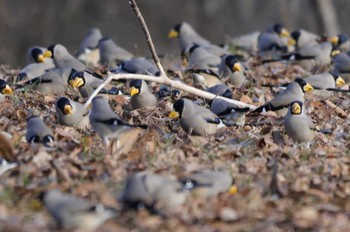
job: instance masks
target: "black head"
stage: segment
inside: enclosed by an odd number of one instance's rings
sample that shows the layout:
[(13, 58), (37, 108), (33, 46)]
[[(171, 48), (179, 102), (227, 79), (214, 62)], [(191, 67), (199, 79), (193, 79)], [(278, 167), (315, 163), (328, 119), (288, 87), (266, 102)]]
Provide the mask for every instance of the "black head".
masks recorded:
[(299, 37), (300, 37), (301, 33), (298, 29), (297, 31), (293, 31), (291, 34), (291, 37), (296, 41), (298, 41)]
[(142, 80), (136, 79), (134, 81), (133, 79), (130, 83), (130, 87), (134, 87), (140, 91), (141, 89), (142, 84)]
[(303, 103), (300, 101), (293, 101), (290, 105), (290, 110), (291, 114), (296, 115), (300, 115), (302, 112)]
[(238, 62), (237, 56), (233, 55), (228, 55), (225, 59), (225, 64), (229, 67), (233, 67), (236, 62)]
[(26, 73), (19, 73), (17, 76), (16, 81), (18, 82), (28, 79), (28, 77)]
[(54, 140), (53, 136), (49, 135), (45, 135), (47, 136), (44, 136), (42, 141), (43, 145), (48, 146), (50, 146), (48, 145), (54, 141)]
[(0, 92), (2, 92), (2, 90), (6, 88), (7, 82), (4, 80), (0, 79)]
[(175, 31), (179, 33), (182, 25), (182, 23), (178, 23), (180, 24), (176, 24), (173, 28)]
[(41, 55), (43, 54), (41, 49), (37, 48), (33, 48), (30, 53), (32, 58), (33, 58), (35, 62), (39, 63), (40, 61), (38, 59), (40, 54)]
[(338, 42), (338, 46), (339, 46), (344, 43), (348, 41), (349, 38), (347, 38), (349, 37), (343, 34), (339, 34), (338, 37), (339, 38)]
[(189, 54), (192, 54), (194, 50), (200, 47), (200, 46), (196, 44), (197, 45), (193, 45), (189, 50)]
[(173, 106), (174, 110), (179, 113), (179, 114), (180, 119), (183, 111), (184, 105), (184, 99), (180, 99), (174, 103)]
[(298, 78), (294, 80), (296, 81), (294, 82), (297, 82), (301, 88), (301, 89), (305, 89), (303, 88), (307, 83), (304, 79), (300, 78)]
[(274, 31), (279, 34), (281, 33), (284, 27), (283, 25), (278, 23), (278, 24), (273, 25), (272, 29), (273, 27), (273, 31)]
[(50, 46), (46, 49), (51, 52), (52, 56), (51, 58), (54, 59), (54, 52), (56, 45), (57, 44), (54, 44)]
[(70, 103), (69, 99), (65, 97), (61, 97), (57, 102), (57, 107), (65, 114), (66, 114), (65, 111), (66, 106), (70, 106), (72, 109), (72, 105)]
[(335, 81), (339, 76), (339, 72), (335, 71), (337, 70), (333, 70), (329, 72), (332, 76), (334, 79)]

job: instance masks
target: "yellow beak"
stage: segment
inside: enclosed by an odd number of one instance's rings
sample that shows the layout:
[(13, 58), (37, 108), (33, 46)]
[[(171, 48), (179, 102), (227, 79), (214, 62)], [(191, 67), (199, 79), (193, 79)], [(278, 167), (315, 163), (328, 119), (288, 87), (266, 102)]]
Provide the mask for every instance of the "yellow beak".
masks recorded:
[(345, 82), (343, 78), (339, 76), (338, 77), (336, 80), (336, 85), (337, 87), (341, 87), (345, 85)]
[(12, 94), (13, 92), (11, 88), (7, 85), (6, 85), (4, 89), (2, 91), (3, 94)]
[(336, 46), (337, 44), (338, 46), (339, 41), (339, 37), (337, 36), (333, 37), (328, 38), (328, 41), (332, 43), (332, 44)]
[(171, 111), (168, 117), (173, 119), (178, 118), (179, 118), (179, 113), (175, 111)]
[(239, 63), (235, 63), (232, 68), (234, 70), (232, 71), (237, 71), (241, 72), (241, 67)]
[(82, 78), (78, 77), (77, 76), (74, 80), (70, 80), (69, 82), (71, 86), (75, 89), (80, 87), (84, 85), (84, 80)]
[(296, 45), (296, 41), (292, 38), (289, 38), (288, 41), (288, 45), (291, 46), (295, 46)]
[(292, 106), (292, 113), (295, 114), (300, 114), (301, 112), (301, 108), (299, 104), (298, 103), (294, 103)]
[(229, 194), (232, 195), (236, 194), (238, 191), (238, 189), (236, 185), (232, 185), (229, 191)]
[(314, 89), (308, 82), (303, 88), (305, 92), (309, 92), (313, 90)]
[(173, 29), (172, 30), (171, 29), (168, 35), (168, 36), (170, 39), (175, 38), (177, 38), (179, 36), (178, 32)]
[(135, 87), (131, 87), (130, 91), (130, 95), (133, 96), (139, 94), (139, 90), (136, 88)]
[(335, 50), (331, 52), (331, 57), (335, 57), (336, 55), (340, 53), (340, 50)]
[(52, 56), (52, 55), (51, 51), (48, 50), (43, 53), (43, 57), (47, 58), (51, 58)]
[(64, 108), (63, 112), (65, 112), (63, 113), (67, 115), (68, 114), (72, 114), (73, 112), (72, 111), (72, 107), (69, 105), (65, 105)]
[(290, 35), (289, 31), (287, 29), (283, 28), (280, 33), (280, 36), (283, 37), (289, 37)]
[(45, 61), (45, 56), (44, 58), (43, 54), (40, 54), (37, 59), (40, 63), (44, 63)]

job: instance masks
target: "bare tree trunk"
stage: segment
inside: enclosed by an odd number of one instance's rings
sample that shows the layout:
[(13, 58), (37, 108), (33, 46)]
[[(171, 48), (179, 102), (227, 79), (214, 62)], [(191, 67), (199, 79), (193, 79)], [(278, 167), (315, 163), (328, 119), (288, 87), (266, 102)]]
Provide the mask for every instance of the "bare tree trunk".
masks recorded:
[(322, 23), (324, 31), (327, 35), (333, 36), (339, 34), (340, 31), (338, 21), (335, 10), (332, 0), (314, 0), (314, 2), (317, 8), (318, 8), (319, 18)]

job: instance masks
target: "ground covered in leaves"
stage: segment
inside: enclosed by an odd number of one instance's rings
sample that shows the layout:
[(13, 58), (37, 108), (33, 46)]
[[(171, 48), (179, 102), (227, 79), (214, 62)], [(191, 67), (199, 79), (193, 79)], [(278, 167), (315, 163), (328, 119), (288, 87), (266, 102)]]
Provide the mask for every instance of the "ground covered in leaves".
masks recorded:
[[(132, 112), (123, 96), (110, 96), (110, 102), (115, 111), (131, 124), (149, 124), (150, 128), (132, 135), (121, 142), (127, 145), (121, 153), (110, 152), (92, 130), (80, 131), (70, 127), (61, 126), (56, 123), (54, 103), (57, 96), (44, 96), (34, 91), (15, 94), (0, 105), (0, 155), (10, 161), (17, 161), (19, 165), (0, 176), (0, 231), (52, 231), (55, 225), (38, 199), (39, 193), (44, 190), (57, 188), (63, 191), (117, 208), (121, 207), (117, 199), (128, 173), (145, 170), (172, 176), (179, 177), (196, 170), (209, 169), (220, 169), (229, 172), (233, 177), (239, 190), (234, 196), (225, 193), (209, 200), (189, 197), (185, 204), (171, 214), (163, 217), (151, 214), (145, 210), (122, 212), (114, 219), (101, 226), (98, 231), (298, 231), (350, 231), (350, 142), (349, 95), (344, 93), (330, 97), (328, 102), (319, 99), (311, 93), (306, 93), (308, 112), (319, 129), (330, 130), (331, 134), (318, 133), (313, 144), (309, 147), (295, 144), (284, 134), (283, 120), (279, 119), (272, 113), (247, 118), (245, 126), (239, 128), (233, 127), (220, 129), (215, 135), (208, 137), (189, 136), (182, 131), (177, 122), (171, 120), (167, 117), (172, 108), (172, 99), (161, 100), (156, 107)], [(249, 60), (245, 65), (250, 68), (247, 77), (249, 82), (244, 89), (233, 90), (235, 98), (251, 104), (260, 105), (275, 95), (274, 89), (260, 87), (262, 83), (286, 83), (303, 74), (303, 70), (293, 65), (276, 64), (260, 65), (256, 60)], [(31, 149), (25, 140), (26, 116), (30, 108), (35, 108), (54, 132), (56, 141), (53, 149)], [(11, 82), (18, 72), (7, 67), (2, 67), (0, 77)], [(191, 78), (183, 74), (185, 81), (191, 84)], [(335, 110), (329, 102), (334, 104), (340, 108)], [(154, 84), (154, 89), (160, 87)]]

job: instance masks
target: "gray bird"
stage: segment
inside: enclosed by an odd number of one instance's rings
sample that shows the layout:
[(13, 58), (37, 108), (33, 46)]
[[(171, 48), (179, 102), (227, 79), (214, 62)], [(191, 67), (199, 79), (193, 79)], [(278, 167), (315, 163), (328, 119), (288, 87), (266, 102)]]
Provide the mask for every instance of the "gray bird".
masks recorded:
[(156, 65), (148, 60), (143, 58), (132, 58), (132, 59), (124, 61), (120, 64), (120, 69), (122, 72), (147, 75), (159, 76), (160, 74), (158, 69)]
[(296, 48), (299, 49), (304, 47), (318, 44), (318, 42), (320, 39), (321, 38), (317, 35), (311, 32), (307, 31), (303, 29), (298, 29), (300, 30), (296, 30), (291, 33), (291, 38), (293, 38), (294, 39)]
[(100, 59), (100, 52), (98, 47), (98, 43), (102, 36), (100, 29), (96, 28), (90, 28), (87, 34), (82, 41), (76, 54), (76, 56), (79, 60), (88, 65), (91, 64), (95, 66), (97, 65)]
[(212, 70), (210, 69), (190, 69), (192, 70), (188, 70), (193, 73), (192, 74), (194, 81), (195, 85), (199, 86), (204, 89), (207, 88), (209, 88), (222, 83), (218, 74)]
[(350, 81), (350, 58), (349, 53), (339, 53), (333, 57), (333, 63), (334, 71), (338, 72), (344, 79), (347, 83), (348, 82)]
[(288, 38), (290, 35), (289, 31), (282, 25), (280, 24), (275, 24), (267, 29), (265, 32), (261, 33), (259, 37), (258, 38), (258, 50), (261, 52), (271, 50), (279, 50), (283, 51), (287, 49), (286, 46), (287, 45), (283, 38)]
[(223, 78), (228, 78), (228, 82), (234, 86), (234, 87), (238, 88), (242, 87), (242, 86), (246, 80), (246, 78), (244, 72), (243, 67), (239, 61), (238, 60), (236, 56), (232, 55), (226, 55), (228, 56), (223, 56), (219, 67), (219, 75)]
[(326, 98), (330, 97), (333, 93), (331, 91), (327, 91), (327, 89), (331, 88), (333, 89), (337, 87), (341, 87), (346, 84), (345, 83), (344, 79), (339, 75), (333, 72), (325, 72), (327, 73), (323, 73), (315, 75), (310, 76), (306, 78), (304, 78), (305, 81), (311, 85), (314, 89), (313, 94), (318, 95)]
[(249, 51), (254, 52), (258, 51), (258, 39), (260, 35), (260, 32), (258, 31), (235, 37), (229, 40), (229, 44), (232, 44), (235, 48)]
[(59, 98), (58, 98), (55, 104), (56, 113), (56, 117), (59, 124), (63, 125), (76, 127), (80, 129), (85, 129), (89, 127), (89, 110), (85, 108), (84, 107), (81, 103), (73, 101), (66, 97), (61, 97)]
[(43, 94), (48, 94), (63, 95), (67, 89), (68, 87), (68, 78), (70, 74), (74, 71), (73, 69), (61, 68), (60, 69), (56, 68), (44, 73), (43, 75), (23, 83), (24, 84), (17, 85), (16, 91), (22, 91), (22, 90), (27, 88), (32, 89), (38, 91)]
[(207, 198), (216, 196), (220, 193), (225, 192), (229, 193), (230, 189), (231, 189), (233, 180), (232, 176), (225, 172), (222, 171), (204, 170), (195, 172), (187, 177), (181, 179), (185, 189), (190, 190), (195, 196)]
[(205, 91), (212, 93), (218, 96), (222, 96), (228, 98), (232, 98), (232, 92), (228, 86), (224, 84), (220, 84), (216, 85), (206, 89)]
[(219, 116), (223, 121), (225, 125), (229, 125), (234, 126), (232, 125), (240, 126), (244, 126), (245, 122), (245, 115), (249, 110), (249, 108), (238, 108), (236, 105), (219, 98), (214, 98), (209, 102), (210, 108), (211, 111), (215, 114)]
[(216, 115), (206, 108), (198, 105), (188, 99), (182, 98), (174, 103), (173, 108), (175, 109), (169, 115), (170, 118), (180, 118), (180, 125), (183, 130), (187, 133), (194, 135), (198, 135), (203, 136), (210, 135), (215, 133), (217, 129), (224, 126), (218, 116)]
[(48, 53), (45, 54), (46, 48), (38, 46), (30, 47), (27, 53), (27, 59), (29, 63), (47, 63), (45, 62), (52, 63), (53, 65), (53, 61), (51, 58), (50, 54)]
[(74, 69), (78, 71), (82, 71), (88, 68), (80, 61), (70, 54), (64, 46), (60, 44), (56, 44), (49, 46), (46, 52), (45, 50), (44, 56), (51, 57), (53, 60), (56, 67), (57, 68), (61, 68)]
[(180, 46), (181, 50), (184, 51), (190, 48), (191, 46), (196, 45), (207, 45), (211, 44), (210, 42), (201, 36), (186, 22), (182, 22), (182, 23), (175, 25), (170, 31), (168, 35), (169, 38), (179, 38)]
[(112, 39), (108, 38), (104, 38), (99, 41), (99, 42), (98, 46), (100, 50), (100, 64), (104, 66), (108, 69), (112, 69), (117, 68), (117, 65), (121, 62), (129, 60), (133, 58), (134, 57), (131, 53), (117, 45)]
[(108, 145), (109, 143), (109, 139), (116, 139), (118, 143), (118, 138), (126, 132), (134, 128), (139, 128), (137, 127), (145, 128), (145, 126), (140, 126), (130, 125), (122, 121), (121, 119), (110, 107), (107, 99), (101, 96), (96, 96), (92, 101), (92, 108), (90, 114), (90, 122), (94, 131), (96, 131), (103, 141)]
[(221, 62), (221, 58), (209, 52), (205, 49), (202, 47), (198, 45), (193, 45), (189, 50), (189, 69), (204, 69), (217, 68)]
[(314, 133), (315, 127), (312, 121), (307, 115), (304, 108), (303, 107), (303, 103), (300, 101), (293, 101), (290, 105), (289, 110), (284, 120), (284, 124), (286, 132), (289, 137), (296, 142), (306, 142), (308, 143), (312, 141), (314, 137)]
[(183, 187), (180, 182), (169, 177), (163, 176), (161, 175), (143, 172), (139, 172), (128, 175), (125, 186), (122, 192), (120, 197), (120, 201), (127, 207), (137, 208), (142, 205), (153, 211), (171, 210), (177, 207), (185, 202), (187, 193), (183, 191)]
[(101, 204), (94, 204), (82, 198), (81, 198), (63, 193), (57, 190), (50, 190), (43, 193), (40, 197), (43, 202), (45, 207), (49, 213), (56, 222), (58, 227), (63, 229), (70, 230), (79, 229), (79, 231), (94, 231), (101, 225), (106, 221), (114, 217), (116, 213), (115, 209), (107, 207)]
[(52, 132), (50, 128), (46, 126), (46, 125), (43, 121), (39, 116), (32, 115), (27, 118), (27, 129), (25, 137), (28, 143), (33, 144), (42, 144), (46, 146), (51, 146), (53, 141), (54, 141), (54, 137)]
[(348, 52), (350, 49), (350, 41), (347, 35), (343, 34), (339, 34), (339, 35), (332, 37), (331, 36), (328, 40), (333, 44), (335, 50), (339, 50), (341, 52)]
[(88, 70), (81, 71), (79, 72), (73, 69), (68, 78), (68, 82), (70, 86), (74, 89), (78, 89), (81, 95), (85, 98), (91, 96), (91, 95), (98, 86), (103, 82), (103, 78), (97, 74)]
[(54, 66), (52, 59), (50, 63), (50, 61), (41, 63), (33, 63), (29, 64), (20, 71), (16, 78), (16, 82), (28, 81), (38, 77), (51, 70), (55, 68), (55, 64)]
[(282, 116), (286, 114), (286, 110), (291, 102), (298, 100), (299, 101), (304, 102), (304, 92), (308, 92), (313, 90), (313, 87), (308, 83), (304, 80), (300, 78), (297, 78), (297, 79), (289, 84), (288, 85), (286, 89), (270, 101), (259, 107), (252, 112), (275, 111), (278, 115), (282, 115)]
[(138, 109), (156, 105), (157, 101), (156, 97), (151, 93), (146, 82), (143, 80), (132, 80), (130, 83), (130, 93), (131, 97), (130, 102), (133, 109)]
[(2, 102), (6, 99), (6, 95), (9, 95), (13, 93), (12, 89), (10, 87), (6, 81), (1, 79), (0, 80), (0, 103)]

